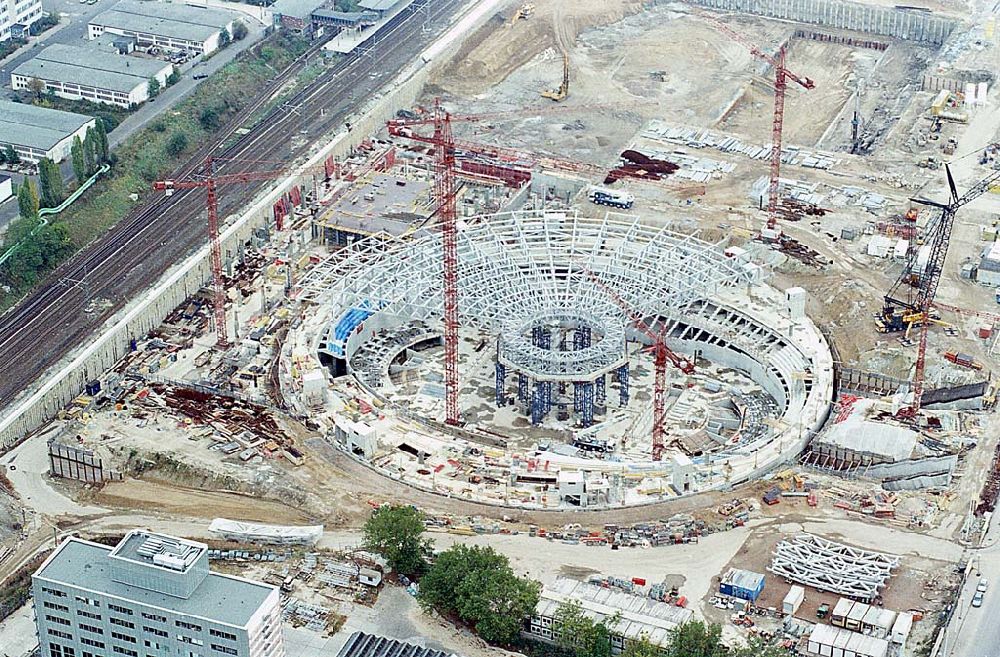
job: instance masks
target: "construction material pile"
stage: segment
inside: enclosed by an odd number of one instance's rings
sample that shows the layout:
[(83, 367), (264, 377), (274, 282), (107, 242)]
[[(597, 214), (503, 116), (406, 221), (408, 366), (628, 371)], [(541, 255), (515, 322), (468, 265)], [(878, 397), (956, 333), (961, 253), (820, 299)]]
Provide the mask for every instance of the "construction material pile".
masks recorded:
[(652, 180), (660, 180), (680, 169), (679, 165), (669, 161), (653, 158), (635, 150), (626, 150), (621, 154), (622, 164), (610, 171), (605, 179), (604, 184), (611, 184), (623, 178), (631, 177)]
[(776, 547), (768, 570), (778, 576), (819, 589), (867, 601), (877, 598), (901, 560), (898, 556), (861, 549), (833, 542), (812, 534), (800, 534), (789, 540), (781, 541)]

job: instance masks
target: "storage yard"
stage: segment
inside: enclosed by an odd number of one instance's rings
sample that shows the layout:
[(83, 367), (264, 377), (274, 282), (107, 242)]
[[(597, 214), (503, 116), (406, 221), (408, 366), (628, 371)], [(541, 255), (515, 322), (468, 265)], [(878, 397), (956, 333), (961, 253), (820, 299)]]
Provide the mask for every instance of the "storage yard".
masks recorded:
[[(397, 578), (360, 547), (360, 526), (383, 503), (414, 504), (438, 550), (456, 543), (492, 546), (543, 585), (540, 603), (522, 630), (527, 638), (551, 643), (555, 609), (571, 599), (592, 619), (608, 620), (615, 654), (641, 635), (661, 643), (673, 628), (692, 619), (721, 623), (727, 639), (763, 636), (804, 657), (975, 656), (944, 627), (970, 627), (994, 606), (988, 591), (982, 611), (963, 601), (980, 576), (1000, 568), (987, 540), (1000, 486), (996, 376), (1000, 322), (995, 73), (995, 18), (950, 1), (903, 8), (876, 2), (691, 2), (497, 2), (471, 11), (376, 95), (334, 121), (318, 105), (287, 148), (299, 158), (239, 203), (230, 195), (213, 241), (131, 305), (103, 316), (108, 324), (1, 414), (0, 570), (13, 571), (58, 531), (105, 539), (139, 523), (211, 543), (213, 566), (280, 586), (290, 645), (340, 647), (350, 631), (370, 632), (387, 616), (393, 639), (440, 632), (432, 647), (471, 656), (502, 653), (415, 606), (416, 585)], [(160, 186), (184, 199), (192, 236), (204, 211), (205, 177), (187, 176)], [(255, 165), (234, 163), (212, 185), (245, 184)], [(386, 20), (402, 25), (421, 10), (408, 5)], [(312, 2), (304, 15), (349, 20)], [(97, 296), (83, 303), (83, 315), (104, 312)]]

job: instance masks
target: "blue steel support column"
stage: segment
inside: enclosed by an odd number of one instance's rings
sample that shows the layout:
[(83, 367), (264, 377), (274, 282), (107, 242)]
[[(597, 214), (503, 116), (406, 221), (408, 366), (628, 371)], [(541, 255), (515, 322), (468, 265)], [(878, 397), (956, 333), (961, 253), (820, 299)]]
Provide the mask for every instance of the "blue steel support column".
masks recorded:
[(606, 402), (606, 375), (602, 375), (595, 381), (595, 402), (597, 406), (603, 406)]
[(552, 407), (552, 397), (553, 383), (550, 381), (544, 383), (543, 391), (544, 393), (544, 411), (546, 414), (550, 412)]
[(537, 381), (533, 388), (531, 404), (531, 423), (536, 426), (540, 424), (544, 416), (543, 407), (543, 383)]
[(573, 382), (574, 412), (579, 413), (581, 410), (581, 384), (578, 382)]
[(528, 377), (522, 373), (518, 373), (518, 399), (522, 402), (527, 404), (528, 398)]
[(497, 361), (495, 365), (496, 383), (496, 406), (499, 408), (506, 406), (505, 384), (506, 374), (506, 369), (504, 364), (499, 361)]
[(594, 410), (594, 384), (590, 382), (580, 384), (582, 391), (582, 398), (581, 402), (582, 408), (582, 423), (584, 427), (588, 427), (593, 424)]
[(552, 338), (551, 332), (548, 328), (543, 328), (540, 335), (539, 341), (537, 345), (543, 349), (547, 350), (551, 350)]
[(617, 371), (616, 377), (620, 385), (620, 406), (626, 406), (629, 399), (629, 372), (627, 364), (620, 367)]

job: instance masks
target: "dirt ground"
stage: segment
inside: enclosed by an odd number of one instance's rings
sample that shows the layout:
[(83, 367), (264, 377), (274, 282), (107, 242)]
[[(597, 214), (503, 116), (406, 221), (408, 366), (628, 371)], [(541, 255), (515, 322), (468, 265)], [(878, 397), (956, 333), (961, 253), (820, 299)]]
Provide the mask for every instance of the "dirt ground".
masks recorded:
[(281, 522), (291, 524), (307, 524), (311, 519), (299, 510), (276, 501), (252, 498), (247, 496), (227, 492), (191, 489), (147, 479), (127, 479), (120, 482), (109, 483), (92, 495), (92, 502), (114, 508), (142, 511), (161, 512), (178, 516), (208, 518), (222, 517), (241, 520), (264, 522)]

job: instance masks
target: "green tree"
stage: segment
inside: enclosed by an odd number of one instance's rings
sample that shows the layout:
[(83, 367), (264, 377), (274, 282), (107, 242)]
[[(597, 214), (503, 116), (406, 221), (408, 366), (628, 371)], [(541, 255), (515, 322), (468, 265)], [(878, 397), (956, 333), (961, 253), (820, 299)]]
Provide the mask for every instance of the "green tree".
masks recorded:
[(5, 157), (6, 163), (13, 165), (17, 165), (21, 163), (20, 157), (16, 151), (11, 144), (7, 144), (4, 150)]
[(579, 602), (571, 601), (560, 605), (555, 614), (552, 626), (553, 637), (557, 645), (566, 652), (579, 657), (611, 657), (611, 637), (608, 625), (614, 625), (619, 618), (613, 617), (607, 622), (596, 622), (585, 614)]
[(37, 220), (39, 208), (39, 200), (32, 181), (26, 178), (19, 188), (18, 193), (18, 206), (20, 218)]
[(172, 157), (177, 157), (187, 148), (188, 144), (187, 136), (182, 132), (177, 131), (169, 139), (166, 145), (166, 153)]
[(773, 641), (767, 641), (758, 636), (751, 636), (746, 644), (736, 647), (730, 647), (729, 657), (788, 657), (788, 651)]
[(220, 50), (226, 47), (231, 43), (232, 39), (230, 34), (227, 29), (223, 28), (220, 32), (218, 42)]
[(495, 552), (492, 548), (475, 546), (471, 547), (459, 544), (440, 554), (420, 581), (419, 602), (426, 608), (432, 608), (444, 613), (455, 613), (464, 621), (472, 624), (480, 638), (492, 643), (508, 644), (517, 637), (524, 619), (533, 612), (539, 600), (540, 586), (538, 582), (516, 576), (510, 566), (507, 558)]
[(4, 149), (0, 149), (0, 165), (6, 164), (7, 162), (6, 153)]
[(62, 176), (59, 166), (51, 160), (47, 158), (42, 158), (38, 163), (41, 204), (44, 207), (54, 207), (60, 204), (65, 197)]
[(172, 72), (168, 75), (166, 79), (166, 83), (168, 87), (173, 85), (180, 81), (181, 77), (181, 71), (176, 65), (172, 67)]
[(74, 136), (71, 148), (71, 158), (75, 179), (82, 184), (88, 178), (83, 148), (83, 143), (78, 136)]
[(674, 628), (669, 633), (670, 639), (665, 651), (665, 657), (725, 657), (727, 650), (725, 646), (721, 641), (721, 626), (717, 624), (706, 624), (701, 621), (690, 621)]
[(660, 647), (655, 645), (646, 636), (642, 636), (637, 640), (630, 640), (619, 657), (663, 657), (664, 651)]
[[(236, 41), (240, 41), (244, 39), (248, 35), (248, 30), (245, 24), (240, 20), (236, 20), (233, 26), (232, 39)], [(221, 34), (220, 36), (220, 44), (221, 42)]]
[(106, 122), (99, 117), (94, 126), (94, 136), (95, 164), (100, 164), (108, 161), (109, 155), (109, 146)]
[(11, 223), (4, 240), (5, 246), (18, 245), (11, 256), (4, 264), (5, 274), (13, 282), (20, 285), (32, 285), (47, 271), (51, 270), (72, 251), (72, 243), (67, 229), (63, 224), (41, 226), (37, 218), (20, 218)]
[(364, 526), (363, 541), (366, 548), (384, 557), (391, 568), (398, 573), (409, 575), (419, 574), (426, 566), (425, 557), (429, 552), (429, 541), (423, 537), (424, 527), (422, 513), (410, 506), (384, 506), (375, 510)]
[(149, 79), (147, 87), (147, 91), (149, 99), (153, 99), (159, 94), (161, 87), (159, 80), (154, 76)]
[(99, 159), (96, 132), (95, 128), (87, 128), (83, 142), (83, 151), (87, 175), (93, 175), (97, 168), (97, 163)]
[(47, 88), (45, 82), (38, 78), (31, 78), (28, 82), (28, 88), (34, 96), (36, 100), (42, 100)]

